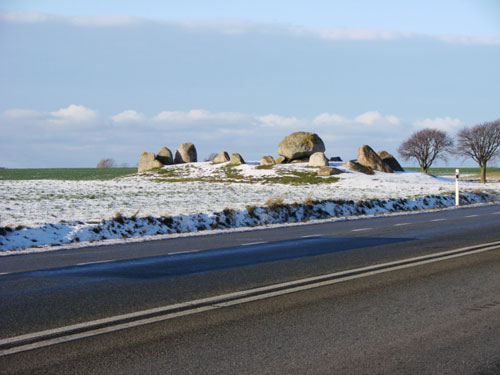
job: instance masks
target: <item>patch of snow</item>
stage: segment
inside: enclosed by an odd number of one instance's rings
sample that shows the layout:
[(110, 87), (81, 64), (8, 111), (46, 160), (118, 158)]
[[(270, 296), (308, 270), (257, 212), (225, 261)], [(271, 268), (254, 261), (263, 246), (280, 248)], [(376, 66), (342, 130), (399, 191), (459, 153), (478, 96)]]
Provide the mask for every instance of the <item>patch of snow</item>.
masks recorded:
[[(33, 246), (43, 249), (72, 242), (86, 243), (111, 239), (138, 238), (187, 232), (273, 224), (347, 216), (452, 206), (454, 202), (455, 179), (429, 176), (418, 172), (404, 172), (389, 174), (380, 172), (370, 175), (347, 171), (337, 176), (339, 182), (310, 185), (296, 185), (228, 182), (223, 171), (227, 163), (216, 164), (204, 162), (164, 167), (166, 171), (172, 171), (185, 178), (217, 177), (221, 182), (190, 181), (186, 182), (168, 182), (156, 181), (162, 175), (146, 174), (106, 181), (0, 180), (0, 250), (7, 250), (29, 248)], [(312, 172), (305, 163), (277, 165), (270, 169), (257, 169), (255, 163), (232, 167), (245, 178), (275, 177), (288, 174), (295, 170)], [(482, 202), (493, 199), (500, 193), (500, 183), (483, 184), (463, 181), (460, 185), (464, 203)], [(263, 204), (272, 196), (283, 198), (285, 209), (270, 209)], [(320, 202), (312, 206), (302, 204), (307, 198)], [(111, 220), (119, 212), (124, 219)], [(250, 206), (256, 207), (251, 214), (246, 208)], [(340, 170), (340, 163), (329, 163)]]

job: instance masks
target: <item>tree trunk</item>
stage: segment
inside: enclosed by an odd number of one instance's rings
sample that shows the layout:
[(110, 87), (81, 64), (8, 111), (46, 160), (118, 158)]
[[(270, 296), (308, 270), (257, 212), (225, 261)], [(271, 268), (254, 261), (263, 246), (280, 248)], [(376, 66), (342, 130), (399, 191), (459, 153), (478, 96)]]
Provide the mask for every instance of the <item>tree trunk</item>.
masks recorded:
[(480, 175), (481, 183), (486, 183), (486, 163), (480, 165), (481, 172)]
[(427, 168), (425, 164), (420, 164), (421, 171), (426, 174), (427, 174), (427, 172), (428, 166)]

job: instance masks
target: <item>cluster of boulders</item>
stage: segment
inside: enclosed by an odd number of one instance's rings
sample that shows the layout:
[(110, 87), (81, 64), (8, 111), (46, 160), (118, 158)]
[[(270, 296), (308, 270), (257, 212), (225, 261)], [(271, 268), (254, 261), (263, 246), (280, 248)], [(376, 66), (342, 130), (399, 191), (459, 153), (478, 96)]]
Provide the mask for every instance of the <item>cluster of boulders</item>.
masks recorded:
[[(280, 156), (276, 160), (270, 155), (263, 156), (260, 161), (260, 166), (272, 166), (276, 164), (287, 163), (307, 162), (309, 167), (317, 167), (319, 176), (328, 176), (341, 173), (337, 168), (329, 167), (329, 161), (342, 162), (341, 157), (333, 157), (329, 159), (325, 156), (325, 146), (322, 140), (317, 134), (308, 132), (295, 132), (285, 137), (279, 144), (277, 151)], [(343, 163), (342, 168), (372, 175), (374, 170), (389, 173), (396, 171), (404, 171), (399, 163), (392, 155), (385, 151), (375, 152), (369, 145), (362, 145), (358, 150), (357, 159)], [(166, 165), (197, 162), (197, 154), (195, 146), (191, 143), (180, 144), (173, 157), (171, 151), (166, 147), (162, 147), (157, 154), (144, 152), (140, 155), (138, 170), (140, 172), (162, 167)], [(238, 152), (230, 155), (226, 151), (222, 151), (213, 158), (214, 164), (227, 162), (232, 165), (246, 164), (243, 158)]]
[(238, 165), (245, 164), (245, 162), (242, 156), (238, 153), (232, 153), (230, 156), (227, 151), (223, 151), (221, 152), (215, 156), (212, 162), (216, 164), (227, 162), (232, 165)]
[(377, 154), (369, 145), (363, 145), (359, 147), (356, 160), (349, 161), (341, 165), (346, 169), (347, 169), (368, 174), (372, 174), (374, 170), (389, 173), (405, 171), (404, 170), (394, 156), (385, 151), (379, 151)]
[[(333, 157), (329, 159), (325, 156), (325, 147), (323, 142), (317, 134), (305, 132), (295, 132), (284, 138), (278, 145), (278, 154), (281, 156), (280, 163), (308, 162), (308, 167), (319, 167), (318, 175), (328, 175), (341, 173), (338, 169), (328, 167), (330, 161), (341, 162), (341, 157)], [(374, 170), (389, 173), (396, 171), (404, 171), (398, 162), (392, 155), (385, 151), (379, 151), (377, 154), (369, 145), (363, 145), (358, 150), (357, 159), (345, 162), (342, 167), (346, 169), (369, 174), (373, 173)]]
[[(189, 163), (197, 162), (197, 152), (195, 146), (191, 143), (183, 143), (178, 148), (173, 156), (171, 151), (166, 147), (162, 147), (157, 154), (147, 152), (143, 152), (139, 157), (138, 172), (142, 172), (151, 170), (161, 168), (167, 165)], [(222, 151), (214, 157), (213, 162), (214, 164), (228, 162), (233, 165), (238, 165), (245, 164), (243, 157), (238, 153), (234, 153), (230, 155), (225, 151)]]
[(139, 156), (138, 172), (146, 171), (158, 168), (161, 168), (166, 165), (196, 162), (197, 160), (197, 152), (195, 146), (191, 143), (182, 143), (177, 149), (174, 156), (168, 147), (162, 147), (155, 156), (155, 153), (144, 152)]

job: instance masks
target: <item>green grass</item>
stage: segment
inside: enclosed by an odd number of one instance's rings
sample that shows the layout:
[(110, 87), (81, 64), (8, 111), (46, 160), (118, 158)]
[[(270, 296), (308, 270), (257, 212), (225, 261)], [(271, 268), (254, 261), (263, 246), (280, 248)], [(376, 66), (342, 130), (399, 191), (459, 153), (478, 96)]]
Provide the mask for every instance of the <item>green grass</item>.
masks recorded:
[(159, 169), (158, 168), (157, 173), (163, 177), (172, 177), (172, 178), (180, 176), (179, 171), (174, 169)]
[(337, 177), (323, 177), (317, 176), (317, 172), (315, 172), (290, 171), (291, 175), (284, 175), (276, 177), (266, 177), (262, 179), (266, 183), (271, 183), (288, 184), (295, 185), (310, 184), (333, 183), (339, 180)]
[[(238, 169), (231, 165), (226, 165), (220, 168), (221, 174), (215, 175), (191, 177), (183, 173), (179, 170), (160, 170), (155, 181), (160, 182), (196, 182), (225, 183), (230, 182), (254, 184), (254, 183), (273, 184), (288, 184), (293, 185), (314, 184), (331, 183), (339, 181), (337, 177), (323, 177), (317, 176), (317, 171), (279, 171), (278, 176), (272, 177), (257, 177), (259, 176), (250, 177), (244, 176), (239, 173)], [(258, 169), (272, 169), (270, 168), (261, 168), (255, 167)]]
[[(432, 175), (439, 176), (446, 176), (455, 175), (456, 168), (429, 168), (428, 173)], [(468, 175), (480, 175), (480, 168), (459, 168), (461, 175), (467, 174)], [(500, 168), (487, 168), (487, 176), (489, 173), (496, 174), (500, 173)], [(420, 171), (420, 168), (416, 167), (405, 167), (404, 170), (416, 171)]]
[(137, 172), (137, 168), (53, 168), (51, 169), (0, 169), (0, 180), (82, 180), (109, 180), (114, 178), (132, 174)]
[(236, 166), (228, 164), (222, 168), (226, 176), (226, 178), (231, 179), (239, 180), (243, 179), (243, 176), (239, 174), (237, 170), (234, 167)]

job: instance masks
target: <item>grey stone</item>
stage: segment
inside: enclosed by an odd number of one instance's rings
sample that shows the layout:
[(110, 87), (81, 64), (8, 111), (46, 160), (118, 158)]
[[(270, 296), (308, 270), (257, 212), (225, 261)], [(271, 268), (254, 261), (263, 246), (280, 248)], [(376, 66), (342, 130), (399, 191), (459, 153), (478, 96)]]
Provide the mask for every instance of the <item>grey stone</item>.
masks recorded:
[(323, 167), (328, 166), (328, 160), (323, 152), (316, 152), (310, 156), (308, 164), (309, 167)]
[(166, 147), (162, 147), (158, 152), (156, 156), (156, 159), (162, 163), (164, 165), (169, 165), (173, 164), (173, 159), (172, 152)]
[(364, 166), (354, 161), (347, 161), (342, 164), (342, 168), (357, 172), (364, 173), (364, 174), (373, 175), (374, 173), (371, 169)]
[(284, 157), (289, 161), (307, 158), (316, 152), (324, 152), (325, 148), (324, 144), (320, 137), (316, 133), (302, 132), (294, 132), (283, 139), (278, 146), (278, 154)]
[(320, 176), (328, 176), (335, 175), (343, 173), (342, 171), (336, 168), (330, 167), (322, 167), (318, 170), (317, 175)]
[(154, 169), (163, 167), (163, 165), (160, 161), (156, 160), (155, 155), (154, 153), (143, 152), (140, 156), (138, 166), (138, 172), (142, 172)]
[(391, 154), (385, 151), (379, 151), (377, 154), (379, 155), (383, 162), (384, 162), (394, 171), (403, 172), (404, 170), (401, 166), (397, 159)]
[(177, 164), (186, 163), (197, 162), (197, 152), (195, 146), (191, 143), (184, 143), (180, 145), (176, 151), (175, 156), (174, 163)]
[(261, 157), (260, 164), (262, 166), (271, 166), (276, 164), (276, 162), (272, 156), (268, 155)]
[(393, 171), (389, 165), (383, 161), (380, 157), (369, 145), (363, 145), (359, 147), (357, 155), (357, 162), (362, 165), (371, 169), (388, 173), (392, 173)]
[(217, 154), (213, 160), (213, 163), (221, 163), (228, 162), (230, 159), (229, 154), (225, 151), (223, 151), (218, 154)]
[(242, 156), (238, 153), (232, 153), (230, 157), (229, 164), (234, 165), (238, 165), (245, 164), (245, 162)]

